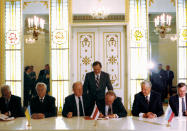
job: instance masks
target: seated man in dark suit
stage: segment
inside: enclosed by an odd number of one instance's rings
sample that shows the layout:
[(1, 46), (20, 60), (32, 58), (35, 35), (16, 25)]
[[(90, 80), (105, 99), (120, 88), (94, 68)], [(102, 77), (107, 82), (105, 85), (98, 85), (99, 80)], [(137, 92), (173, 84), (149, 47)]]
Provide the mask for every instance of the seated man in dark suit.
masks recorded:
[(21, 98), (17, 96), (13, 95), (11, 95), (10, 87), (7, 85), (5, 85), (1, 87), (1, 89), (2, 97), (0, 98), (1, 112), (3, 114), (8, 115), (6, 116), (17, 117), (21, 117), (25, 116), (21, 103)]
[(177, 87), (177, 90), (178, 94), (174, 96), (170, 97), (169, 102), (169, 104), (171, 108), (175, 115), (176, 116), (187, 116), (187, 98), (186, 87), (185, 83), (179, 83)]
[(161, 95), (155, 92), (151, 91), (151, 86), (152, 86), (150, 82), (145, 80), (141, 84), (141, 92), (139, 92), (139, 93), (135, 95), (134, 104), (133, 102), (132, 112), (133, 116), (139, 116), (145, 118), (153, 118), (161, 116), (164, 112), (163, 113), (163, 108), (161, 100)]
[(101, 102), (102, 104), (102, 102), (105, 98), (106, 87), (109, 90), (113, 90), (113, 89), (110, 79), (109, 74), (105, 72), (101, 71), (102, 67), (101, 63), (99, 61), (95, 61), (92, 66), (94, 71), (87, 73), (85, 79), (83, 87), (83, 94), (88, 94), (90, 97), (92, 101), (93, 106), (94, 105), (96, 101), (97, 103)]
[(64, 108), (63, 106), (62, 116), (69, 118), (70, 118), (74, 116), (90, 116), (91, 112), (92, 112), (93, 108), (94, 105), (91, 105), (90, 100), (91, 99), (87, 97), (89, 96), (85, 94), (83, 96), (83, 90), (82, 83), (80, 82), (75, 82), (73, 85), (73, 90), (74, 94), (67, 96), (65, 99)]
[(102, 102), (104, 103), (98, 103), (98, 108), (100, 112), (100, 116), (99, 116), (100, 118), (104, 117), (113, 118), (123, 117), (127, 116), (127, 113), (121, 101), (121, 98), (117, 97), (116, 96), (114, 92), (112, 91), (108, 91), (105, 96), (105, 101)]
[(51, 96), (46, 95), (46, 92), (47, 88), (45, 83), (37, 83), (36, 87), (36, 91), (38, 96), (32, 98), (31, 101), (30, 107), (31, 109), (32, 118), (35, 119), (42, 119), (48, 117), (52, 117), (57, 115), (56, 111), (55, 102), (55, 98)]

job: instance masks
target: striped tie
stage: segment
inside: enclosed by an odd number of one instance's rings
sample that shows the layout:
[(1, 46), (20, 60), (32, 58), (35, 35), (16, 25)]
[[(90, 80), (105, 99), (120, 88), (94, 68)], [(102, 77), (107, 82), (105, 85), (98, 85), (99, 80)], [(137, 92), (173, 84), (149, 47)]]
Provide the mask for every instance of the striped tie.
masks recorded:
[(96, 80), (96, 87), (99, 88), (99, 75), (97, 75)]

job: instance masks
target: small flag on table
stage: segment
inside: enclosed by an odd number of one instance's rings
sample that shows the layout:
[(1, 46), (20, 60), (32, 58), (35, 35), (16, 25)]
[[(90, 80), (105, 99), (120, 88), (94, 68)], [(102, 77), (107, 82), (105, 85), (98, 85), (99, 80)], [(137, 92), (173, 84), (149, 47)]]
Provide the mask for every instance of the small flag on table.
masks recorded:
[(165, 115), (165, 120), (169, 121), (168, 122), (168, 126), (169, 124), (172, 120), (174, 116), (174, 114), (170, 106), (168, 105)]
[(90, 117), (95, 120), (97, 120), (99, 117), (100, 112), (99, 111), (96, 104), (95, 103), (94, 109)]
[(31, 119), (30, 108), (30, 106), (28, 106), (25, 112), (26, 117), (28, 121), (28, 126), (31, 126), (31, 122), (30, 124)]

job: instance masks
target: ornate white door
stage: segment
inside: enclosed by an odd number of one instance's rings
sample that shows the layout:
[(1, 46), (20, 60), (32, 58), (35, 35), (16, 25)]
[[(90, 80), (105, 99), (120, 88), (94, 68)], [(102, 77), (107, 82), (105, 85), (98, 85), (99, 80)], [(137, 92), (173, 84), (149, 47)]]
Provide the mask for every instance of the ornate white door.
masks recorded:
[(84, 80), (86, 73), (92, 71), (92, 63), (95, 61), (100, 61), (102, 64), (102, 70), (110, 74), (110, 78), (115, 91), (118, 96), (122, 97), (123, 101), (124, 99), (124, 65), (125, 67), (124, 60), (124, 32), (123, 26), (107, 26), (105, 27), (76, 27), (72, 28), (72, 32), (70, 48), (70, 66), (71, 80), (71, 84), (76, 81), (80, 81), (84, 82)]

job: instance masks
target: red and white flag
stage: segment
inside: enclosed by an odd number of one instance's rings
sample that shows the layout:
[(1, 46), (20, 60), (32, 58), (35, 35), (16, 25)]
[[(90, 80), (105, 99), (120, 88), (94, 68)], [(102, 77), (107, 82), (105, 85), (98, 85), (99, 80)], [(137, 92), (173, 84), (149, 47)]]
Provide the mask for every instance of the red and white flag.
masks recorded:
[(95, 120), (97, 120), (99, 117), (100, 112), (99, 111), (96, 104), (95, 103), (94, 109), (90, 117)]
[(168, 122), (168, 123), (171, 122), (174, 117), (174, 114), (170, 106), (168, 105), (165, 115), (165, 120), (169, 121)]

